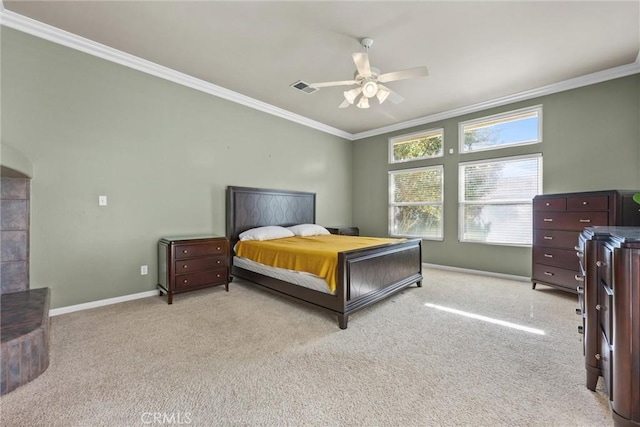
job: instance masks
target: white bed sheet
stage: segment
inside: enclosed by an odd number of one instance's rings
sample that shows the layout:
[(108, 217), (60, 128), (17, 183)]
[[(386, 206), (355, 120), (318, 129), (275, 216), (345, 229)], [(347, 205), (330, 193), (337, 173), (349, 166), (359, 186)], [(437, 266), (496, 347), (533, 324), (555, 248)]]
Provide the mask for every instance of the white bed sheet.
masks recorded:
[(233, 261), (233, 265), (250, 271), (311, 289), (329, 294), (333, 294), (328, 285), (324, 279), (311, 273), (303, 272), (268, 266), (242, 257), (234, 256)]

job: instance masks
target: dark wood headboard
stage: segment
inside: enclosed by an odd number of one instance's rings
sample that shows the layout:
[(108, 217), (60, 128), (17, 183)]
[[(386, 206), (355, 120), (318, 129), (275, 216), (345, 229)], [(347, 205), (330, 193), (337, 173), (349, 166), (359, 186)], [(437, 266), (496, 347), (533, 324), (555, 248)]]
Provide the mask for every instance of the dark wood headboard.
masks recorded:
[(228, 186), (226, 193), (226, 234), (233, 246), (237, 242), (239, 234), (249, 229), (262, 226), (275, 225), (287, 226), (306, 223), (315, 223), (316, 201), (316, 194), (308, 192), (267, 189), (245, 187)]

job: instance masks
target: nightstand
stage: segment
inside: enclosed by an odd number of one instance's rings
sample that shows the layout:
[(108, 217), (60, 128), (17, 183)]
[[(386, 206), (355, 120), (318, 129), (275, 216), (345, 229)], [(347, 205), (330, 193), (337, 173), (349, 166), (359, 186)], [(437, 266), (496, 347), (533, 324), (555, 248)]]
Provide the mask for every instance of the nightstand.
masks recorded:
[(359, 228), (357, 227), (349, 227), (339, 226), (337, 227), (324, 227), (332, 234), (342, 235), (359, 236)]
[(207, 236), (186, 236), (182, 237), (166, 237), (159, 240), (158, 245), (158, 288), (161, 294), (167, 294), (168, 304), (172, 304), (174, 294), (221, 285), (228, 291), (229, 275), (229, 243), (227, 237)]

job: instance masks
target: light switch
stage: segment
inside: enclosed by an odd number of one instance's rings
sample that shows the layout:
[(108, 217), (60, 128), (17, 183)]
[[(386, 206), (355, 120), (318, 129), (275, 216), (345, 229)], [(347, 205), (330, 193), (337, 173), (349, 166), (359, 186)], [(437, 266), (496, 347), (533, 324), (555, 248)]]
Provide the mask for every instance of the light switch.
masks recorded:
[(449, 154), (454, 154), (454, 149), (452, 148), (449, 149)]
[(106, 206), (107, 204), (107, 196), (103, 195), (101, 196), (99, 196), (99, 206)]

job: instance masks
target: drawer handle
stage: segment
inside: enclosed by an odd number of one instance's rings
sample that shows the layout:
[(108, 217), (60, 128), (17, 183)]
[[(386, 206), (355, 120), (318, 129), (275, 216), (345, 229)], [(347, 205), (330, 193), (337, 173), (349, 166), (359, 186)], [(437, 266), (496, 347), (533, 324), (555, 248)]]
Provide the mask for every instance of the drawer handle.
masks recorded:
[(597, 361), (601, 360), (601, 355), (599, 354), (595, 354), (595, 356), (594, 356), (596, 360), (599, 360)]
[(545, 205), (547, 206), (550, 206), (550, 203), (548, 202), (547, 201)]
[(578, 251), (582, 251), (581, 250), (580, 246), (576, 245), (575, 247), (574, 245), (574, 250)]
[(548, 276), (553, 276), (554, 274), (550, 272), (546, 272), (545, 270), (544, 274)]
[(545, 252), (544, 257), (549, 258), (553, 258), (553, 255), (551, 254), (546, 254)]
[(217, 274), (217, 278), (220, 278), (222, 276), (219, 274)]
[(575, 280), (581, 282), (585, 281), (583, 276), (575, 275), (574, 276)]
[(543, 221), (546, 222), (551, 222), (554, 220), (551, 218), (544, 218)]
[(553, 240), (553, 237), (551, 236), (543, 236), (543, 239), (548, 240)]
[(219, 260), (218, 259), (217, 264), (220, 264), (222, 262)]
[(187, 254), (188, 252), (189, 251), (185, 249), (184, 251), (183, 249), (183, 254)]
[(187, 284), (185, 283), (188, 283), (188, 281), (189, 280), (185, 279), (184, 278), (183, 283)]
[(607, 265), (606, 263), (601, 261), (597, 261), (596, 264), (597, 267), (606, 267)]
[(577, 286), (577, 288), (576, 289), (578, 294), (584, 294), (584, 288), (581, 286)]
[(188, 265), (183, 265), (183, 269), (189, 268), (188, 267)]
[(589, 219), (580, 219), (579, 222), (582, 223), (589, 223), (592, 221)]
[(600, 311), (602, 308), (603, 307), (599, 304), (598, 303), (595, 307), (596, 310)]
[(217, 251), (220, 251), (222, 249), (219, 247), (217, 247)]
[(588, 205), (588, 202), (587, 201), (583, 201), (582, 204), (584, 206)]

